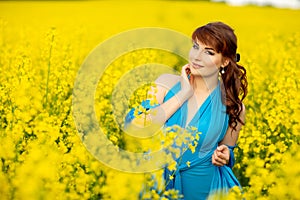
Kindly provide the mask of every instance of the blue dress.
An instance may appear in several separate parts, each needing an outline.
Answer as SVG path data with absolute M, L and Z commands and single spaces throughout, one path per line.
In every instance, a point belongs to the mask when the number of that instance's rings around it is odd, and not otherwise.
M 166 167 L 164 171 L 164 177 L 167 183 L 168 181 L 167 189 L 175 188 L 183 195 L 185 200 L 198 200 L 206 199 L 208 195 L 217 191 L 226 193 L 228 190 L 234 186 L 241 186 L 228 165 L 218 167 L 212 164 L 212 155 L 218 144 L 225 136 L 228 125 L 229 116 L 226 113 L 226 106 L 222 103 L 220 83 L 216 87 L 203 103 L 190 122 L 188 126 L 196 127 L 201 134 L 196 149 L 194 153 L 189 149 L 185 151 L 181 157 L 181 160 L 176 170 L 174 179 L 168 180 L 171 173 Z M 187 112 L 187 101 L 166 121 L 166 126 L 178 125 L 184 128 L 186 126 Z M 175 95 L 181 88 L 180 81 L 166 94 L 164 101 L 166 101 Z M 231 146 L 231 159 L 234 159 Z M 190 166 L 186 165 L 187 161 L 189 161 Z M 231 165 L 233 165 L 233 160 L 231 160 Z
M 220 83 L 218 83 L 217 87 L 214 89 L 203 103 L 187 126 L 186 124 L 187 116 L 187 101 L 166 121 L 165 125 L 166 127 L 176 125 L 185 128 L 188 126 L 196 127 L 201 134 L 194 152 L 188 149 L 181 155 L 179 163 L 178 161 L 176 171 L 169 171 L 167 167 L 164 170 L 164 179 L 167 184 L 165 189 L 176 189 L 184 196 L 183 200 L 200 200 L 207 199 L 208 196 L 216 191 L 225 193 L 234 186 L 241 186 L 231 169 L 234 162 L 233 148 L 230 146 L 230 165 L 219 167 L 212 164 L 212 155 L 218 144 L 225 136 L 228 125 L 229 116 L 226 112 L 226 106 L 222 103 Z M 169 91 L 164 98 L 164 102 L 168 100 L 181 90 L 181 85 L 179 81 Z M 154 106 L 147 106 L 147 101 L 145 101 L 143 106 L 149 109 Z M 126 121 L 131 121 L 132 115 L 129 114 Z M 172 181 L 168 178 L 172 175 Z

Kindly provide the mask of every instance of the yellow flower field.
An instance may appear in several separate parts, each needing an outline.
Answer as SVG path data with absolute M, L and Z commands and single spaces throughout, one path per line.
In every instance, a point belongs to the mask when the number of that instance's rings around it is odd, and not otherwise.
M 241 131 L 238 146 L 235 150 L 236 161 L 234 171 L 243 187 L 243 193 L 234 188 L 224 199 L 299 199 L 300 183 L 300 124 L 300 102 L 299 98 L 300 76 L 300 10 L 279 9 L 268 7 L 231 7 L 221 3 L 211 3 L 199 1 L 53 1 L 46 2 L 32 1 L 9 2 L 1 1 L 0 6 L 0 125 L 0 199 L 138 199 L 142 187 L 146 185 L 147 192 L 143 198 L 164 199 L 163 195 L 176 196 L 176 191 L 166 191 L 162 193 L 148 189 L 156 183 L 151 177 L 155 175 L 159 179 L 161 171 L 150 173 L 129 173 L 120 171 L 98 161 L 86 148 L 81 140 L 80 127 L 76 126 L 73 114 L 74 84 L 78 71 L 85 59 L 95 47 L 115 35 L 135 28 L 156 27 L 170 29 L 189 36 L 197 27 L 212 21 L 222 21 L 232 26 L 238 37 L 238 51 L 241 55 L 241 63 L 247 70 L 249 92 L 245 102 L 247 113 L 245 126 Z M 150 49 L 143 49 L 124 54 L 111 63 L 99 81 L 95 96 L 95 107 L 97 119 L 107 137 L 115 146 L 135 152 L 143 152 L 155 147 L 151 140 L 139 139 L 124 135 L 119 126 L 126 111 L 122 97 L 115 108 L 118 112 L 114 113 L 111 101 L 114 88 L 125 73 L 143 64 L 157 62 L 170 66 L 177 70 L 184 64 L 185 60 L 169 52 Z M 147 97 L 144 88 L 140 88 L 128 98 L 130 106 L 134 106 Z M 151 79 L 156 76 L 150 71 L 144 76 Z M 147 41 L 147 34 L 142 38 Z M 119 50 L 117 44 L 114 49 Z

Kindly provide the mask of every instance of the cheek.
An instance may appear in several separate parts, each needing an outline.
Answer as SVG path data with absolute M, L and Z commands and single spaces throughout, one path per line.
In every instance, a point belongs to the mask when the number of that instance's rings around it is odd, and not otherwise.
M 220 62 L 217 60 L 212 60 L 212 65 L 213 65 L 218 68 L 219 66 L 220 68 Z
M 221 61 L 221 57 L 219 56 L 214 56 L 216 57 L 212 57 L 210 60 L 211 65 L 213 65 L 218 68 L 221 66 L 222 62 Z
M 192 48 L 189 52 L 189 58 L 191 61 L 194 57 L 194 52 Z
M 215 57 L 211 56 L 205 56 L 203 60 L 203 62 L 205 65 L 206 66 L 212 68 L 216 68 L 218 65 L 218 63 Z

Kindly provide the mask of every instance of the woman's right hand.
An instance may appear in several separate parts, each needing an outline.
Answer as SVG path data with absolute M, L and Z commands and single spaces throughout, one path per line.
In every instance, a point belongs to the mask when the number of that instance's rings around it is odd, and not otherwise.
M 181 82 L 181 90 L 178 94 L 178 97 L 181 105 L 193 95 L 193 89 L 190 83 L 189 77 L 190 68 L 189 64 L 187 64 L 182 67 L 180 80 Z M 192 80 L 192 75 L 191 78 Z

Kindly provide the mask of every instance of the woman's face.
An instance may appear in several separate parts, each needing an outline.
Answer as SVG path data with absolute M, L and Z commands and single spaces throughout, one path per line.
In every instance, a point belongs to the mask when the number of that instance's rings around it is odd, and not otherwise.
M 189 58 L 191 74 L 195 76 L 200 75 L 203 77 L 209 77 L 218 73 L 220 68 L 224 63 L 222 63 L 223 57 L 221 53 L 217 53 L 215 49 L 210 46 L 205 45 L 200 42 L 197 40 L 198 41 L 193 41 L 193 45 L 191 49 L 189 54 Z

